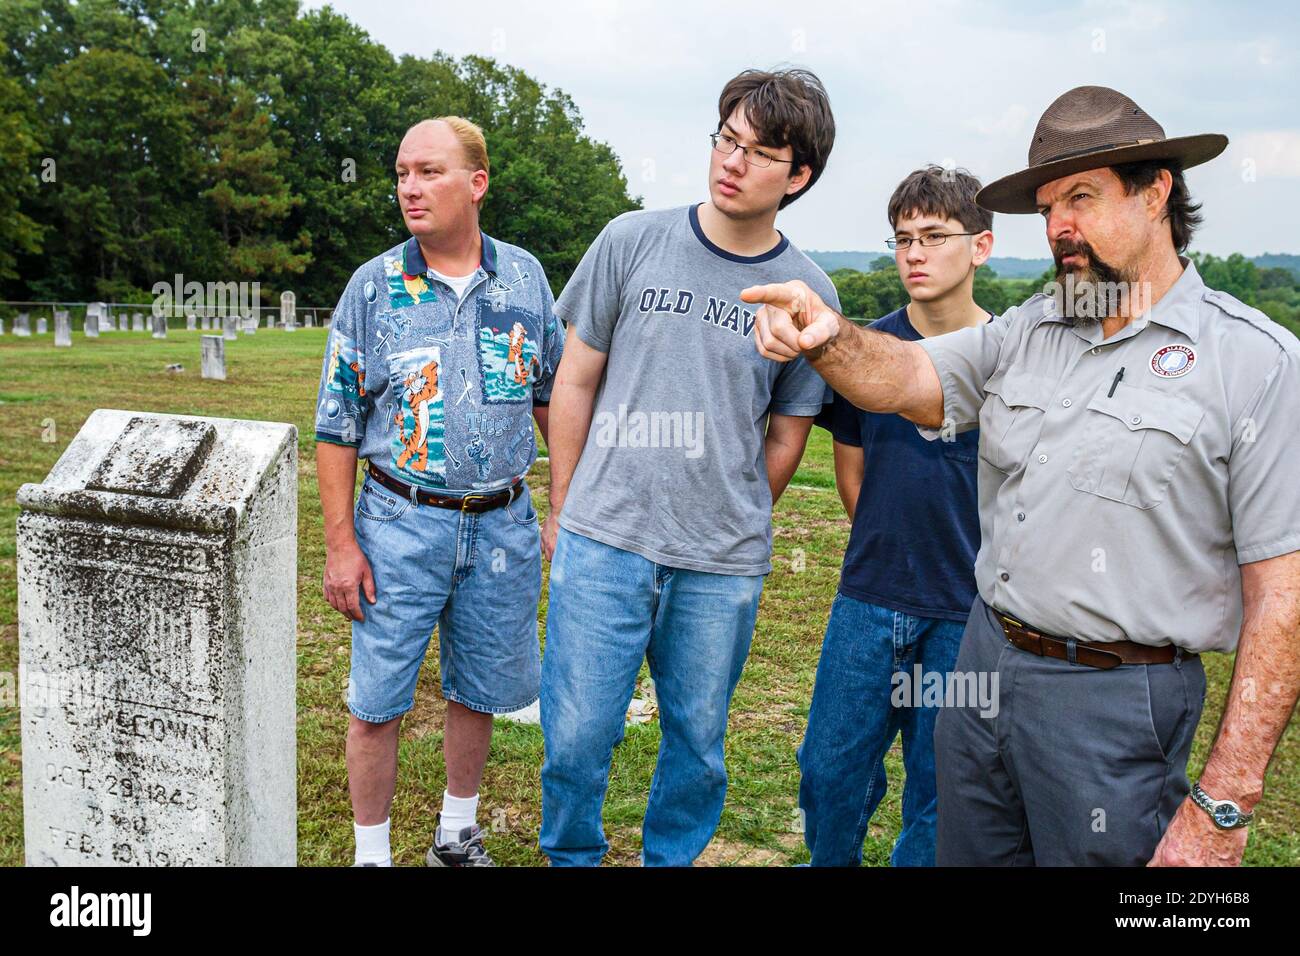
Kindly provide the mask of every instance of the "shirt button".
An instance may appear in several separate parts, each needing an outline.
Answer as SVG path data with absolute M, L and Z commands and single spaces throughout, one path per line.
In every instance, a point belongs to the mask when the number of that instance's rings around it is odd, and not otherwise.
M 1064 398 L 1062 402 L 1063 407 L 1069 408 L 1072 404 L 1072 400 L 1068 398 Z
M 1000 575 L 1001 580 L 1005 581 L 1009 581 L 1009 573 L 1003 571 Z
M 1092 355 L 1097 355 L 1100 351 L 1100 347 L 1093 347 L 1090 351 Z
M 1131 419 L 1131 424 L 1136 425 L 1140 424 L 1142 420 L 1140 416 L 1133 416 Z
M 1048 462 L 1048 456 L 1044 454 L 1040 454 L 1037 459 L 1040 464 L 1044 464 Z
M 1017 515 L 1017 520 L 1023 522 L 1026 518 L 1025 512 L 1019 512 Z

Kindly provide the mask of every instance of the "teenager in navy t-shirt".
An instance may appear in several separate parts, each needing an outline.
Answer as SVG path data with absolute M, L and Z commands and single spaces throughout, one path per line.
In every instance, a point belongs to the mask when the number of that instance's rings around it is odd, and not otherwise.
M 964 624 L 976 595 L 973 568 L 980 541 L 976 486 L 977 431 L 944 433 L 932 443 L 900 416 L 863 412 L 837 394 L 817 420 L 834 436 L 837 486 L 853 525 L 824 641 L 805 738 L 798 752 L 801 771 L 800 802 L 813 865 L 860 865 L 867 824 L 888 788 L 883 757 L 901 731 L 906 775 L 902 804 L 903 826 L 890 857 L 894 865 L 934 865 L 936 798 L 933 735 L 937 707 L 955 664 Z M 991 320 L 972 298 L 974 272 L 992 252 L 992 216 L 973 201 L 981 183 L 964 171 L 931 166 L 908 175 L 888 204 L 897 264 L 910 304 L 874 322 L 875 330 L 913 341 Z

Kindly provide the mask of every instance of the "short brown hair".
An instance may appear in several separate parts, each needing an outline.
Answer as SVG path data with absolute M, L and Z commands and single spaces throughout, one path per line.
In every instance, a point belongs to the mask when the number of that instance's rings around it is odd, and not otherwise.
M 891 228 L 896 228 L 899 220 L 910 216 L 927 215 L 956 220 L 966 229 L 974 233 L 992 229 L 993 213 L 976 204 L 975 197 L 981 188 L 981 182 L 967 170 L 958 168 L 950 169 L 931 164 L 908 175 L 896 188 L 889 202 L 887 215 Z
M 1200 204 L 1192 202 L 1180 164 L 1171 160 L 1148 160 L 1111 166 L 1123 186 L 1126 195 L 1130 195 L 1154 183 L 1161 169 L 1168 169 L 1172 177 L 1171 190 L 1167 198 L 1164 218 L 1170 223 L 1173 244 L 1177 253 L 1183 253 L 1188 246 L 1195 231 L 1203 221 Z
M 792 69 L 771 72 L 748 68 L 728 82 L 720 94 L 718 131 L 736 109 L 742 106 L 747 121 L 754 131 L 759 143 L 779 148 L 790 146 L 793 152 L 792 175 L 806 164 L 811 172 L 808 182 L 797 192 L 782 198 L 778 208 L 783 208 L 808 191 L 822 174 L 834 143 L 835 126 L 827 92 L 817 76 L 808 70 Z

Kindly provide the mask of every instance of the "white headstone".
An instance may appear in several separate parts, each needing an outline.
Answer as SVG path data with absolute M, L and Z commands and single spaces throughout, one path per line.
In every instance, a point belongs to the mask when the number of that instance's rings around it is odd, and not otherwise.
M 124 312 L 119 315 L 119 322 L 118 320 L 119 331 L 124 332 L 128 330 L 128 315 Z
M 219 335 L 202 335 L 201 340 L 201 377 L 207 379 L 226 380 L 224 337 Z
M 3 335 L 5 331 L 5 326 L 3 318 L 0 318 L 0 335 Z
M 95 309 L 97 331 L 101 332 L 106 331 L 113 331 L 115 327 L 109 312 L 107 303 L 102 302 L 90 303 Z M 90 313 L 88 308 L 88 318 Z
M 196 331 L 197 325 L 197 316 L 192 313 L 186 314 L 186 331 Z
M 280 301 L 281 325 L 287 331 L 293 331 L 296 326 L 296 298 L 294 292 L 289 289 L 282 293 Z
M 238 318 L 233 315 L 226 315 L 222 317 L 222 326 L 223 336 L 225 340 L 230 341 L 237 339 L 237 326 Z
M 30 318 L 28 313 L 23 312 L 17 315 L 14 322 L 14 334 L 21 337 L 30 336 Z
M 55 311 L 54 316 L 54 346 L 59 347 L 70 347 L 72 343 L 70 313 Z
M 289 424 L 101 410 L 94 411 L 42 484 L 23 484 L 18 493 L 17 564 L 25 857 L 28 865 L 294 865 L 296 857 L 296 748 L 295 744 L 297 431 Z
M 247 335 L 251 335 L 256 333 L 258 324 L 255 316 L 247 316 L 242 319 L 243 332 Z
M 311 328 L 315 327 L 315 312 L 307 312 L 305 318 L 304 323 L 306 328 Z
M 46 334 L 48 330 L 48 321 L 46 317 L 42 316 L 37 318 L 36 330 L 36 334 L 41 335 Z
M 84 335 L 89 338 L 94 338 L 98 337 L 101 329 L 102 318 L 99 309 L 102 304 L 98 303 L 92 303 L 87 306 L 83 327 Z
M 266 323 L 266 328 L 274 328 L 275 320 L 275 316 L 274 312 L 269 312 L 267 316 Z
M 132 317 L 132 332 L 142 332 L 145 330 L 144 325 L 144 316 L 140 313 L 134 313 Z
M 165 339 L 167 336 L 167 319 L 165 315 L 151 316 L 152 332 L 152 337 L 156 339 Z

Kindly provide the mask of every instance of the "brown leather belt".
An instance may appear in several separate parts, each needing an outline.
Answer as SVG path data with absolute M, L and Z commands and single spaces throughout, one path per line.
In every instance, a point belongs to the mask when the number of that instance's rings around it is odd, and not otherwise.
M 524 490 L 524 481 L 519 481 L 507 489 L 488 495 L 469 494 L 463 497 L 443 496 L 418 488 L 415 489 L 415 499 L 418 503 L 446 509 L 477 513 L 493 510 L 513 502 Z M 409 500 L 413 487 L 391 476 L 368 463 L 367 472 L 376 482 Z
M 1075 662 L 1100 669 L 1110 669 L 1121 664 L 1160 664 L 1173 662 L 1179 654 L 1175 645 L 1153 646 L 1126 641 L 1102 643 L 1075 641 Z M 1009 642 L 1017 648 L 1039 655 L 1069 661 L 1068 640 L 1039 632 L 1004 613 L 993 609 Z M 1181 657 L 1186 658 L 1196 656 L 1184 652 Z

